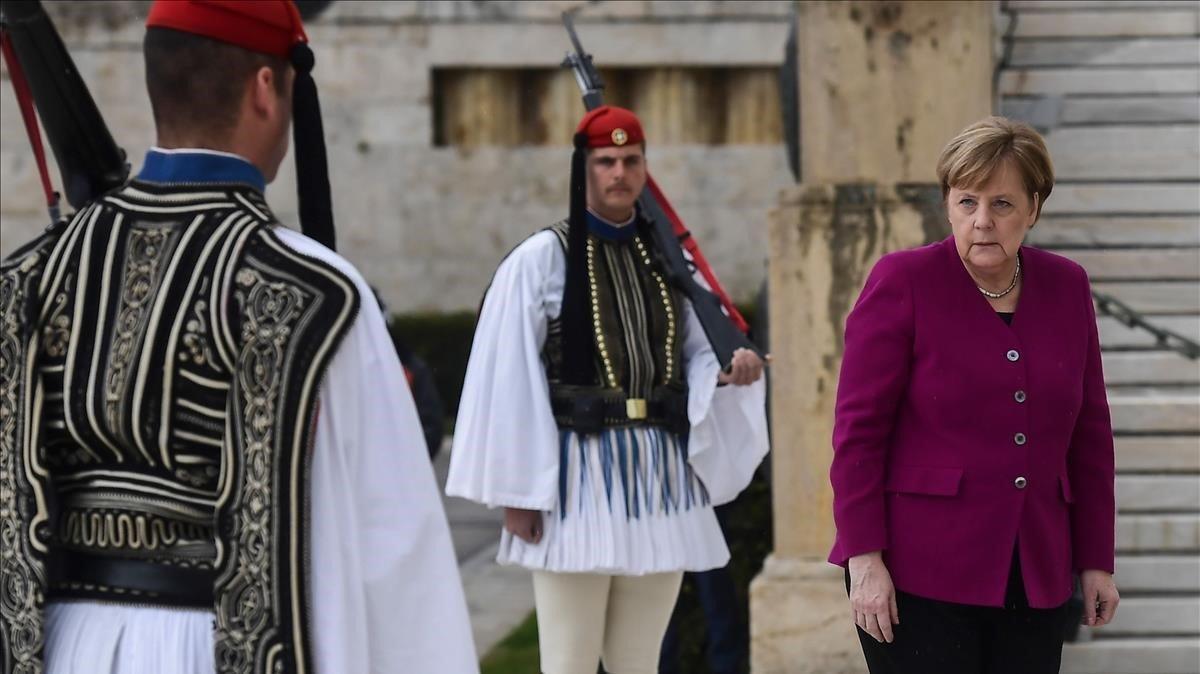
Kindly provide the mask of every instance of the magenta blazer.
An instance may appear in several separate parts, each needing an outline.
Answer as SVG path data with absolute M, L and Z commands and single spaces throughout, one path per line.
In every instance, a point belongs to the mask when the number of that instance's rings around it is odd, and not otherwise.
M 854 555 L 881 550 L 896 587 L 914 595 L 950 602 L 1001 607 L 1014 548 L 1018 544 L 1027 598 L 1033 608 L 1056 607 L 1072 593 L 1072 570 L 1114 570 L 1115 505 L 1113 441 L 1094 310 L 1086 271 L 1069 259 L 1035 248 L 1021 248 L 1023 287 L 1011 327 L 1004 323 L 977 289 L 958 256 L 952 237 L 942 242 L 886 255 L 875 266 L 846 322 L 844 357 L 837 394 L 831 475 L 837 536 L 828 561 L 843 566 Z

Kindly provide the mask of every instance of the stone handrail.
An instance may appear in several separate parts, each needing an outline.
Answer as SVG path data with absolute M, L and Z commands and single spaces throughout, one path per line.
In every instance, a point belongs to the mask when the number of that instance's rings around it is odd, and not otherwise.
M 1092 294 L 1095 300 L 1098 311 L 1114 318 L 1128 327 L 1145 330 L 1155 336 L 1157 344 L 1164 347 L 1175 351 L 1193 360 L 1200 359 L 1200 344 L 1170 330 L 1155 325 L 1148 321 L 1144 315 L 1136 311 L 1113 296 L 1093 290 Z

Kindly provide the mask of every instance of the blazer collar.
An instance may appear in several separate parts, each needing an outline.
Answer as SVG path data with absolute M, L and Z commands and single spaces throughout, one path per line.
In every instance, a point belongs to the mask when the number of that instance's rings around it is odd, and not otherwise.
M 953 234 L 945 239 L 940 244 L 944 249 L 955 280 L 955 286 L 960 288 L 964 308 L 974 313 L 982 315 L 1002 326 L 1006 325 L 988 301 L 979 291 L 975 280 L 971 277 L 957 251 Z M 1021 260 L 1021 292 L 1011 325 L 1005 326 L 1015 330 L 1027 320 L 1024 316 L 1035 311 L 1037 274 L 1036 256 L 1026 255 L 1028 248 L 1022 245 L 1018 252 Z

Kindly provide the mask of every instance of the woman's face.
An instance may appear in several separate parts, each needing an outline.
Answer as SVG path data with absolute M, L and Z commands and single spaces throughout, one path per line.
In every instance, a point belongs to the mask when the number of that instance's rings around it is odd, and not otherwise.
M 1015 259 L 1026 234 L 1033 226 L 1037 209 L 1037 196 L 1026 193 L 1019 171 L 1006 161 L 984 184 L 967 189 L 951 187 L 948 194 L 947 209 L 958 254 L 969 267 L 982 272 L 996 272 L 1008 269 Z

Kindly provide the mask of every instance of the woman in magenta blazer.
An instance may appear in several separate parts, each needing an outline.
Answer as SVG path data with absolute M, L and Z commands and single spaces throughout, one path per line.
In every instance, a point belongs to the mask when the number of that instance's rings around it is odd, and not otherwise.
M 1053 169 L 1042 138 L 1029 126 L 993 116 L 967 128 L 944 149 L 937 170 L 953 235 L 942 242 L 884 256 L 874 267 L 846 324 L 844 357 L 838 390 L 831 475 L 837 536 L 829 561 L 847 567 L 849 596 L 871 673 L 1046 674 L 1058 671 L 1073 573 L 1080 573 L 1085 602 L 1085 624 L 1099 626 L 1111 621 L 1119 599 L 1114 583 L 1114 453 L 1095 317 L 1086 272 L 1073 261 L 1023 244 L 1053 186 Z

